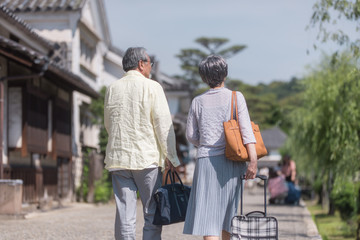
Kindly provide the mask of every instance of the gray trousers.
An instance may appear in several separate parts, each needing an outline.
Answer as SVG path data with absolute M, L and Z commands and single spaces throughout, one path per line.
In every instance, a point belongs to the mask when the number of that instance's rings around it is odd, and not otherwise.
M 142 240 L 161 240 L 161 235 L 162 227 L 153 225 L 152 223 L 156 208 L 156 206 L 153 195 L 158 188 L 161 187 L 162 181 L 162 175 L 161 168 L 147 168 L 149 169 L 137 170 L 121 170 L 112 172 L 112 182 L 116 205 L 115 236 L 115 240 L 135 240 L 137 191 L 138 189 L 143 207 L 144 219 L 143 236 Z

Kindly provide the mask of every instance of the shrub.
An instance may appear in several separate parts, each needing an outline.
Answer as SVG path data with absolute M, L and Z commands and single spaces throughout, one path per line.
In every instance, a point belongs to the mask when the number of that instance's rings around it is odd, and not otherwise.
M 99 180 L 95 182 L 95 194 L 94 199 L 96 203 L 100 202 L 105 203 L 107 203 L 110 199 L 112 195 L 112 185 L 109 172 L 108 171 L 104 169 L 102 179 Z
M 335 207 L 339 210 L 341 218 L 344 220 L 349 220 L 355 213 L 356 215 L 357 207 L 357 188 L 355 184 L 351 182 L 345 182 L 341 184 L 337 184 L 331 194 L 331 198 L 333 199 Z

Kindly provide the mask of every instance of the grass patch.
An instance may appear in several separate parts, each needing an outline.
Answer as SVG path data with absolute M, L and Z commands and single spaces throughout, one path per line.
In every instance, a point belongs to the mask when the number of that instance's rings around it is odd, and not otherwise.
M 345 222 L 341 220 L 340 215 L 337 211 L 334 216 L 329 216 L 326 211 L 322 209 L 321 205 L 311 205 L 311 203 L 307 203 L 308 210 L 309 210 L 315 223 L 316 223 L 318 230 L 323 239 L 324 240 L 355 240 L 355 225 L 352 226 Z

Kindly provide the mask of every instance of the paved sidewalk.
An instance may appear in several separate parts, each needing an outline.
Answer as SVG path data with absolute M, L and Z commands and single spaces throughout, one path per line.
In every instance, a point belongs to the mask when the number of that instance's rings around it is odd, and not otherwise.
M 278 221 L 279 235 L 279 240 L 303 240 L 308 239 L 317 240 L 321 239 L 316 226 L 312 219 L 310 213 L 302 201 L 303 206 L 285 205 L 267 205 L 267 215 L 275 217 Z M 264 191 L 263 187 L 256 187 L 253 189 L 245 189 L 244 198 L 244 212 L 245 214 L 251 211 L 255 211 L 257 210 L 264 211 Z
M 97 206 L 88 204 L 74 203 L 63 208 L 44 212 L 36 212 L 26 215 L 26 219 L 10 220 L 5 220 L 0 218 L 0 240 L 27 239 L 46 240 L 53 239 L 74 239 L 78 240 L 85 239 L 104 240 L 109 239 L 113 239 L 113 228 L 115 213 L 115 204 L 110 204 Z M 277 217 L 279 224 L 279 240 L 287 240 L 321 239 L 308 211 L 306 207 L 296 206 L 284 206 L 268 205 L 268 215 Z M 263 210 L 263 189 L 257 187 L 254 189 L 246 189 L 244 197 L 244 213 L 255 210 Z M 175 240 L 202 239 L 202 237 L 185 235 L 182 234 L 183 223 L 180 223 L 163 227 L 162 240 Z M 142 232 L 142 210 L 141 203 L 138 201 L 137 215 L 138 223 L 136 228 L 137 236 L 136 240 L 141 240 Z

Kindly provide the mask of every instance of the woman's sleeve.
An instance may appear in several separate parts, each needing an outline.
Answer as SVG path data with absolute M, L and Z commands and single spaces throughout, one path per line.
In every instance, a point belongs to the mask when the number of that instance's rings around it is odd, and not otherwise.
M 237 92 L 238 112 L 238 116 L 241 134 L 242 136 L 244 145 L 248 144 L 249 143 L 256 143 L 256 141 L 251 124 L 250 116 L 249 115 L 248 110 L 245 99 L 242 93 L 238 92 Z
M 197 147 L 199 146 L 199 141 L 200 137 L 197 119 L 196 117 L 195 100 L 193 100 L 191 106 L 189 110 L 187 121 L 186 134 L 187 140 Z

